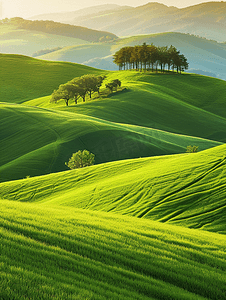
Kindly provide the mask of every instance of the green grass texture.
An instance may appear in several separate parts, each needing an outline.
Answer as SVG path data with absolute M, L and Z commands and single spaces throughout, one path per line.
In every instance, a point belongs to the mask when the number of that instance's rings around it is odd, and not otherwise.
M 1 83 L 0 90 L 0 102 L 6 102 L 21 103 L 25 101 L 44 96 L 50 95 L 54 89 L 57 89 L 59 85 L 68 81 L 75 77 L 79 77 L 85 74 L 102 74 L 103 71 L 81 65 L 64 62 L 48 62 L 24 56 L 5 54 L 0 54 L 0 79 Z
M 33 202 L 51 205 L 67 206 L 85 209 L 112 212 L 123 215 L 127 215 L 180 225 L 186 227 L 203 229 L 226 234 L 225 194 L 226 188 L 226 144 L 197 153 L 190 153 L 175 155 L 169 155 L 112 162 L 70 171 L 8 182 L 0 183 L 0 198 L 24 202 Z
M 120 299 L 137 300 L 153 299 L 170 300 L 214 300 L 225 299 L 225 286 L 226 274 L 225 251 L 226 239 L 224 235 L 174 226 L 153 221 L 140 219 L 101 212 L 94 212 L 64 207 L 42 207 L 36 204 L 22 203 L 0 200 L 1 221 L 1 267 L 0 271 L 1 281 L 0 298 L 6 300 L 47 300 L 51 299 L 96 300 L 116 300 Z

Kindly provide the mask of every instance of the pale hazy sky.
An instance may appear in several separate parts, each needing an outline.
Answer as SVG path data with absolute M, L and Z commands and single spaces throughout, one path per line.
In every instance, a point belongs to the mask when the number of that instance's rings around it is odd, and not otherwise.
M 205 2 L 212 2 L 215 0 L 198 1 L 200 0 L 157 0 L 153 1 L 143 0 L 90 0 L 84 0 L 80 1 L 76 0 L 0 0 L 3 4 L 3 18 L 7 17 L 10 18 L 15 16 L 24 17 L 30 17 L 35 15 L 54 12 L 69 11 L 74 11 L 83 8 L 96 5 L 106 4 L 110 3 L 111 4 L 128 5 L 136 7 L 145 4 L 149 2 L 157 2 L 162 3 L 169 6 L 175 6 L 180 8 Z

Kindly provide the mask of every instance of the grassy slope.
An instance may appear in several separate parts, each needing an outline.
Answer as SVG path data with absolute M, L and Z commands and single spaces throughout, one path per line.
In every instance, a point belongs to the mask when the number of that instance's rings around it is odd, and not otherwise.
M 194 154 L 184 154 L 113 162 L 85 168 L 79 170 L 69 171 L 0 184 L 0 198 L 25 202 L 35 202 L 50 205 L 60 205 L 86 209 L 110 212 L 171 223 L 192 228 L 199 228 L 226 234 L 225 200 L 226 182 L 226 145 L 217 147 Z
M 108 73 L 108 81 L 118 77 L 127 89 L 126 91 L 113 94 L 106 100 L 90 102 L 83 105 L 73 106 L 66 108 L 61 106 L 59 109 L 100 118 L 114 122 L 131 124 L 154 128 L 170 132 L 211 139 L 218 141 L 226 141 L 225 126 L 226 110 L 222 108 L 225 106 L 226 100 L 225 90 L 226 82 L 221 80 L 197 75 L 185 74 L 181 75 L 165 74 L 148 74 L 136 72 L 124 72 Z
M 24 56 L 0 54 L 0 78 L 1 82 L 0 93 L 0 102 L 14 102 L 19 103 L 39 97 L 48 95 L 52 93 L 54 89 L 58 88 L 59 85 L 68 81 L 75 77 L 89 73 L 96 74 L 104 73 L 102 71 L 85 66 L 62 62 L 48 62 Z
M 204 139 L 174 134 L 149 128 L 124 124 L 120 124 L 74 113 L 29 107 L 21 105 L 9 104 L 0 104 L 0 125 L 2 129 L 0 136 L 0 175 L 1 181 L 23 178 L 28 175 L 32 176 L 46 174 L 59 171 L 66 170 L 65 162 L 68 161 L 72 153 L 82 149 L 87 149 L 95 154 L 96 163 L 100 163 L 122 159 L 185 152 L 186 146 L 192 144 L 198 145 L 201 150 L 219 145 L 220 143 Z
M 143 300 L 147 299 L 182 300 L 216 300 L 223 299 L 225 294 L 225 236 L 202 231 L 182 228 L 151 221 L 110 214 L 85 211 L 72 208 L 53 208 L 41 207 L 34 204 L 11 202 L 5 200 L 1 202 L 1 288 L 0 295 L 2 299 L 44 299 L 79 299 L 84 300 L 99 299 L 103 300 L 130 299 Z

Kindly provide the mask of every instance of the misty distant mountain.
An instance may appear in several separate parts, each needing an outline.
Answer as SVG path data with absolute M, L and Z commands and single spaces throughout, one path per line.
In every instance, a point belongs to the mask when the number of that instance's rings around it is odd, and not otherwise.
M 94 29 L 99 30 L 109 31 L 119 36 L 127 36 L 132 35 L 165 32 L 174 32 L 189 33 L 201 36 L 222 42 L 226 41 L 226 2 L 209 2 L 180 9 L 175 7 L 170 7 L 156 2 L 154 3 L 150 3 L 135 8 L 131 7 L 121 7 L 121 9 L 114 9 L 108 12 L 100 12 L 76 17 L 71 24 L 83 26 Z
M 106 41 L 117 39 L 117 36 L 109 32 L 106 32 L 90 29 L 86 27 L 78 26 L 51 21 L 43 21 L 35 20 L 37 21 L 26 20 L 22 18 L 17 17 L 1 21 L 0 22 L 0 29 L 6 30 L 4 28 L 5 25 L 12 29 L 12 26 L 14 26 L 16 30 L 21 30 L 21 29 L 30 31 L 41 32 L 63 36 L 70 37 L 87 41 L 91 42 Z M 8 32 L 10 31 L 8 28 Z M 3 38 L 5 37 L 3 34 Z
M 74 23 L 74 20 L 78 18 L 90 15 L 102 13 L 108 11 L 117 11 L 122 9 L 129 8 L 128 6 L 122 6 L 114 4 L 105 4 L 103 5 L 93 6 L 86 8 L 80 9 L 76 11 L 71 12 L 54 13 L 37 15 L 31 17 L 27 19 L 32 20 L 51 20 L 56 22 L 60 22 L 69 24 Z

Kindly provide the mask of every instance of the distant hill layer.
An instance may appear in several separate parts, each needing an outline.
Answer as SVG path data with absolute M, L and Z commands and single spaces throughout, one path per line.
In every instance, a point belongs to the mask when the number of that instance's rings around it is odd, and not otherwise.
M 79 17 L 74 19 L 73 24 L 84 26 L 95 29 L 109 31 L 114 33 L 119 36 L 125 36 L 137 34 L 144 34 L 164 32 L 173 31 L 185 33 L 190 33 L 223 42 L 226 40 L 225 34 L 226 28 L 226 3 L 222 1 L 220 2 L 208 2 L 180 9 L 173 7 L 169 7 L 163 4 L 157 3 L 151 3 L 133 8 L 129 7 L 122 10 L 113 10 L 106 13 L 101 12 L 90 15 Z
M 60 22 L 69 24 L 71 21 L 72 23 L 75 18 L 86 16 L 92 14 L 103 12 L 111 11 L 115 11 L 127 8 L 127 6 L 122 6 L 114 4 L 105 4 L 101 5 L 93 6 L 74 11 L 58 13 L 44 14 L 33 16 L 28 19 L 33 20 L 52 20 L 56 22 Z
M 226 146 L 224 145 L 193 154 L 187 154 L 119 161 L 65 172 L 0 184 L 0 198 L 17 201 L 47 204 L 53 206 L 64 206 L 117 213 L 117 214 L 134 216 L 187 227 L 203 229 L 225 234 L 226 230 L 225 200 L 226 186 Z
M 25 20 L 21 18 L 16 17 L 8 20 L 1 21 L 0 28 L 6 24 L 15 26 L 19 29 L 32 30 L 30 31 L 42 32 L 50 34 L 55 34 L 75 38 L 81 39 L 87 41 L 97 42 L 100 38 L 104 38 L 108 37 L 109 40 L 117 38 L 117 36 L 109 32 L 106 32 L 89 29 L 85 27 L 77 26 L 51 21 L 37 21 Z

